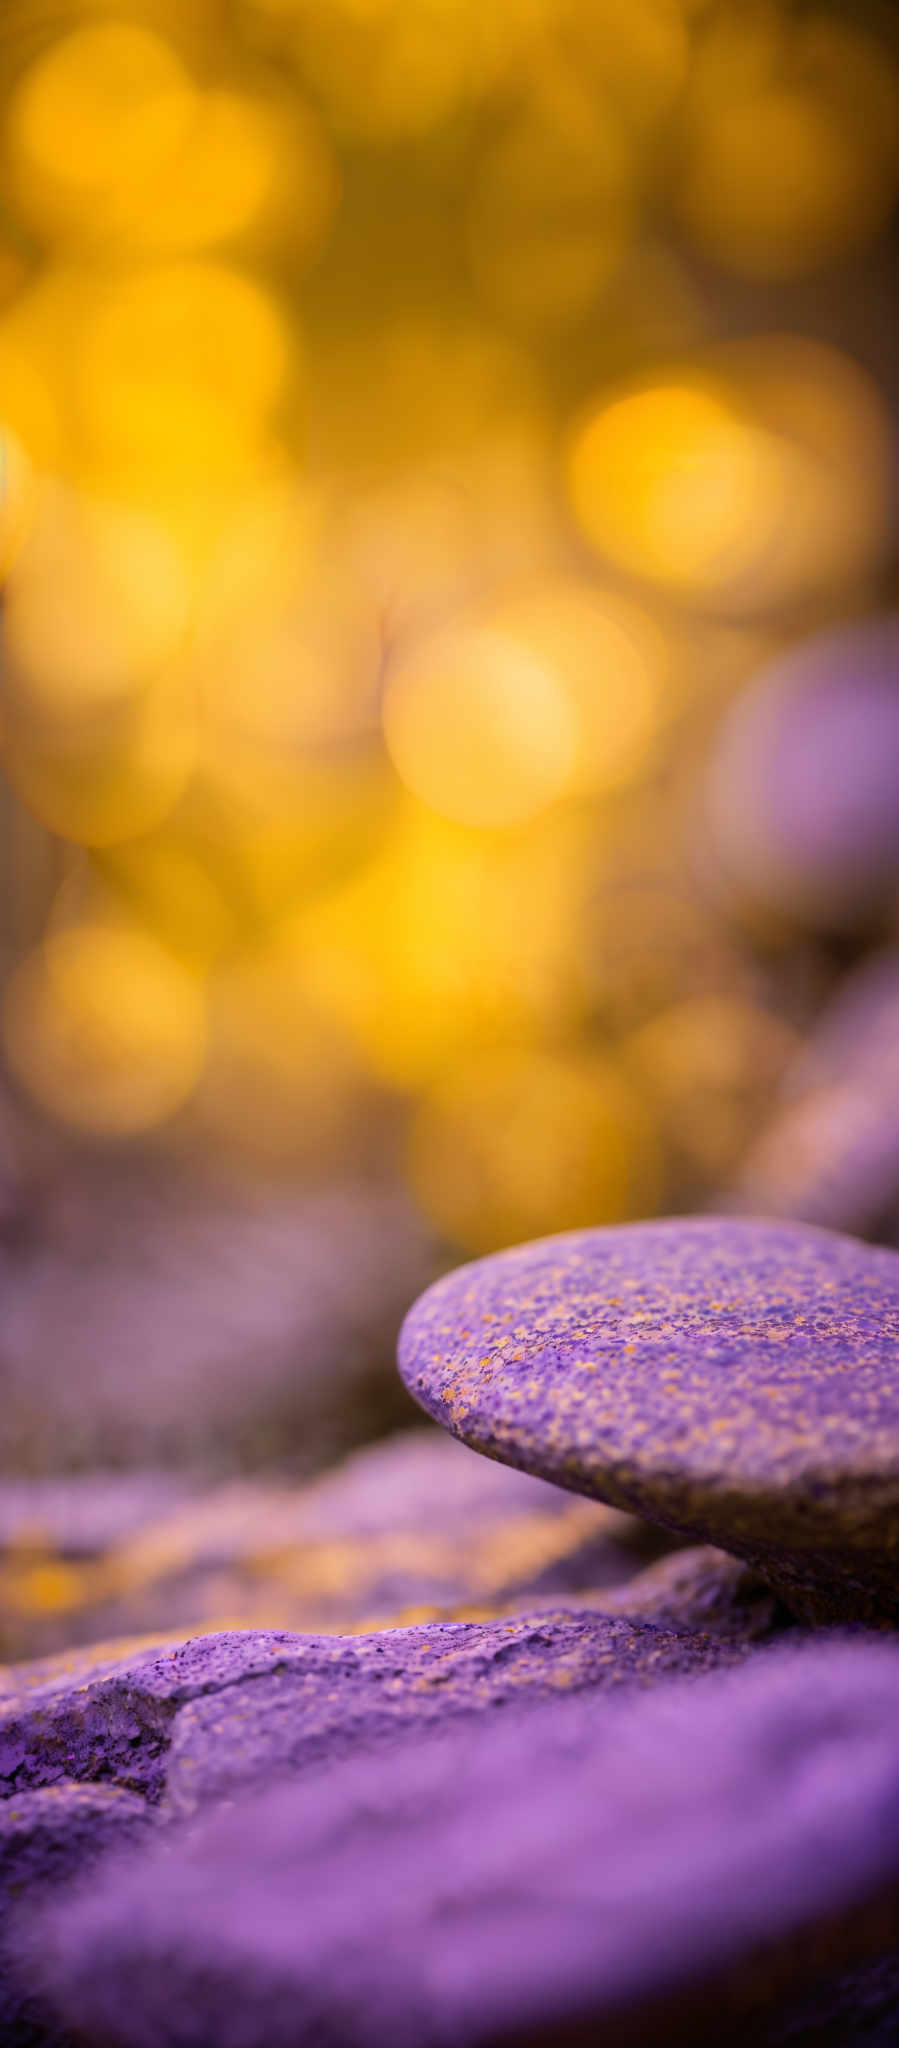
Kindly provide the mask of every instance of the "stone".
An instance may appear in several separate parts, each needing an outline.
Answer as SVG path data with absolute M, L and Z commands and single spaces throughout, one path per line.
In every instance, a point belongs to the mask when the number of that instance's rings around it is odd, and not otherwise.
M 590 1693 L 454 1722 L 390 1750 L 355 1756 L 226 1808 L 111 1866 L 35 1919 L 30 1942 L 40 1992 L 77 2035 L 133 2048 L 176 2042 L 199 2048 L 440 2048 L 538 2048 L 608 2039 L 616 2048 L 765 2040 L 765 2020 L 798 1998 L 819 1973 L 871 1962 L 896 1944 L 899 1921 L 899 1650 L 881 1641 L 830 1638 L 762 1651 L 744 1668 L 671 1683 L 647 1695 Z
M 41 1886 L 59 1883 L 114 1847 L 144 1834 L 152 1819 L 144 1799 L 107 1783 L 88 1784 L 64 1782 L 0 1800 L 0 1898 L 5 1912 L 21 1897 Z
M 648 1524 L 477 1456 L 431 1425 L 405 1431 L 365 1449 L 302 1486 L 280 1477 L 236 1478 L 216 1485 L 144 1479 L 128 1502 L 129 1476 L 84 1475 L 0 1483 L 0 1644 L 9 1660 L 31 1660 L 69 1645 L 138 1634 L 204 1633 L 220 1629 L 281 1627 L 304 1633 L 337 1632 L 425 1619 L 515 1611 L 624 1583 L 669 1541 Z
M 794 1216 L 815 1224 L 899 1244 L 899 949 L 894 944 L 867 956 L 842 982 L 808 1035 L 736 1175 L 730 1191 L 730 1203 L 751 1214 Z
M 0 2035 L 6 2048 L 33 2048 L 33 2044 L 64 2039 L 33 1989 L 34 1968 L 26 1940 L 18 1939 L 17 1916 L 21 1911 L 33 1912 L 39 1900 L 72 1877 L 85 1877 L 110 1850 L 132 1844 L 147 1832 L 152 1815 L 142 1798 L 106 1784 L 62 1783 L 0 1801 Z
M 705 808 L 715 867 L 743 903 L 779 913 L 783 920 L 829 931 L 865 929 L 891 914 L 899 887 L 899 694 L 899 619 L 894 613 L 833 628 L 780 652 L 729 708 L 712 755 Z
M 790 1616 L 770 1586 L 743 1561 L 711 1546 L 687 1547 L 654 1562 L 623 1586 L 610 1589 L 602 1595 L 603 1612 L 609 1615 L 621 1614 L 652 1621 L 656 1626 L 723 1636 L 747 1643 L 768 1639 L 790 1625 Z
M 435 1418 L 477 1450 L 747 1558 L 801 1618 L 898 1619 L 899 1604 L 899 1253 L 795 1223 L 708 1216 L 576 1232 L 513 1249 L 457 1270 L 433 1285 L 406 1318 L 400 1341 L 400 1369 L 408 1388 Z
M 241 1783 L 323 1762 L 366 1744 L 405 1736 L 436 1720 L 505 1707 L 525 1697 L 556 1697 L 581 1688 L 653 1684 L 662 1674 L 695 1672 L 745 1656 L 749 1642 L 628 1617 L 586 1613 L 542 1613 L 482 1623 L 439 1623 L 348 1637 L 294 1635 L 283 1631 L 233 1632 L 115 1651 L 115 1646 L 8 1669 L 0 1686 L 0 1785 L 9 1795 L 67 1780 L 112 1782 L 181 1814 Z
M 296 1644 L 286 1669 L 192 1698 L 176 1714 L 166 1763 L 164 1809 L 182 1819 L 255 1784 L 317 1768 L 375 1745 L 417 1742 L 426 1729 L 461 1718 L 509 1712 L 524 1700 L 558 1699 L 583 1690 L 645 1689 L 673 1676 L 686 1676 L 743 1659 L 750 1639 L 665 1626 L 641 1618 L 552 1612 L 474 1624 L 440 1624 Z

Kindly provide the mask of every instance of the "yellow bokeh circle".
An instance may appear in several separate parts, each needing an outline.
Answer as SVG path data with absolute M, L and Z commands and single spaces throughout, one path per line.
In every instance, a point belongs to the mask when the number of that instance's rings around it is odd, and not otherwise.
M 417 1108 L 409 1138 L 408 1166 L 412 1187 L 429 1218 L 449 1241 L 477 1253 L 567 1228 L 618 1221 L 652 1212 L 660 1196 L 662 1167 L 653 1125 L 638 1096 L 610 1062 L 588 1051 L 560 1054 L 503 1047 L 458 1062 L 425 1095 Z
M 396 667 L 386 689 L 383 710 L 384 733 L 393 764 L 407 788 L 437 813 L 456 822 L 477 827 L 514 826 L 537 816 L 563 789 L 573 768 L 577 744 L 576 722 L 564 689 L 550 669 L 514 637 L 486 628 L 450 630 L 425 642 Z
M 203 994 L 195 980 L 161 947 L 138 930 L 89 923 L 54 932 L 17 967 L 7 987 L 3 1015 L 4 1044 L 12 1070 L 39 1106 L 75 1129 L 99 1136 L 126 1137 L 148 1131 L 168 1119 L 189 1096 L 203 1068 L 206 1038 Z

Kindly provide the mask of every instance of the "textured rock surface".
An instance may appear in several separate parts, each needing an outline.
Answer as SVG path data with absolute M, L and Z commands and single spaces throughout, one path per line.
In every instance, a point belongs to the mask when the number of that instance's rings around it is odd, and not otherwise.
M 899 1615 L 899 1254 L 797 1224 L 718 1218 L 694 1218 L 573 1233 L 527 1245 L 460 1269 L 431 1287 L 407 1317 L 400 1343 L 400 1368 L 410 1389 L 435 1418 L 478 1450 L 724 1547 L 754 1562 L 801 1615 L 855 1618 Z
M 335 1631 L 453 1614 L 460 1606 L 504 1611 L 622 1583 L 669 1541 L 648 1524 L 474 1455 L 443 1432 L 430 1427 L 405 1432 L 356 1454 L 304 1487 L 281 1480 L 236 1480 L 210 1488 L 148 1478 L 129 1501 L 128 1479 L 99 1476 L 0 1484 L 0 1644 L 8 1658 L 33 1658 L 73 1644 L 139 1633 L 202 1632 L 224 1627 L 287 1627 L 305 1632 Z
M 644 1620 L 587 1614 L 549 1613 L 482 1624 L 442 1624 L 296 1645 L 287 1670 L 192 1700 L 178 1712 L 166 1766 L 166 1809 L 180 1817 L 252 1784 L 310 1768 L 385 1741 L 417 1741 L 423 1731 L 445 1721 L 513 1708 L 524 1700 L 552 1699 L 586 1689 L 646 1688 L 674 1675 L 686 1675 L 741 1659 L 747 1647 L 742 1641 L 663 1627 Z
M 625 1614 L 654 1622 L 658 1626 L 733 1637 L 747 1643 L 770 1636 L 789 1626 L 790 1617 L 769 1585 L 740 1560 L 710 1546 L 687 1547 L 653 1563 L 623 1587 L 610 1589 L 601 1598 L 605 1614 Z
M 555 1696 L 581 1688 L 651 1684 L 664 1673 L 699 1671 L 743 1656 L 745 1644 L 715 1635 L 597 1614 L 544 1613 L 486 1623 L 440 1623 L 349 1637 L 292 1635 L 285 1632 L 239 1632 L 195 1638 L 183 1643 L 84 1653 L 27 1667 L 8 1667 L 0 1697 L 0 1781 L 10 1793 L 70 1779 L 113 1781 L 158 1802 L 168 1784 L 172 1809 L 183 1811 L 223 1788 L 346 1753 L 355 1746 L 403 1734 L 441 1718 L 505 1706 L 524 1697 Z
M 831 1970 L 887 1948 L 899 1925 L 899 1653 L 894 1646 L 827 1639 L 812 1646 L 764 1651 L 746 1668 L 615 1700 L 593 1694 L 469 1720 L 392 1753 L 356 1757 L 224 1812 L 95 1881 L 39 1923 L 44 1985 L 61 2016 L 90 2039 L 113 2039 L 119 2048 L 312 2048 L 466 2048 L 501 2041 L 525 2043 L 718 2041 L 749 2017 L 749 2039 L 759 2039 L 765 2003 L 799 1991 L 825 1953 Z

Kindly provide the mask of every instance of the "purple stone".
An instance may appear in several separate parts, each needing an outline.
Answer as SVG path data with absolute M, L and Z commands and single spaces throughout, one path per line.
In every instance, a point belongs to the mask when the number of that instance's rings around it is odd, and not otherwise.
M 100 1652 L 9 1671 L 5 1696 L 0 1696 L 0 1788 L 9 1794 L 70 1779 L 113 1781 L 181 1814 L 261 1777 L 328 1761 L 370 1743 L 402 1738 L 433 1721 L 512 1706 L 526 1697 L 557 1697 L 581 1689 L 654 1684 L 663 1674 L 695 1672 L 743 1657 L 754 1633 L 665 1625 L 645 1616 L 542 1613 L 482 1623 L 438 1623 L 355 1636 L 304 1636 L 278 1632 L 231 1632 L 133 1651 L 116 1659 Z
M 809 1646 L 764 1650 L 746 1667 L 611 1700 L 597 1693 L 485 1715 L 271 1788 L 107 1869 L 36 1922 L 32 1947 L 44 1957 L 39 1986 L 79 2036 L 132 2048 L 384 2048 L 487 2048 L 487 2044 L 631 2043 L 720 2042 L 749 2015 L 751 2041 L 764 2039 L 764 2010 L 815 1979 L 822 1962 L 834 1969 L 888 1950 L 899 1928 L 899 1651 L 891 1644 L 825 1639 Z
M 887 616 L 822 634 L 779 657 L 738 701 L 725 722 L 710 777 L 709 810 L 716 850 L 726 872 L 746 896 L 802 922 L 839 929 L 870 920 L 887 909 L 899 886 L 899 620 Z
M 35 1965 L 16 1923 L 20 1913 L 33 1912 L 37 1902 L 56 1886 L 76 1876 L 83 1877 L 110 1851 L 140 1839 L 152 1823 L 152 1813 L 143 1800 L 114 1786 L 63 1783 L 0 1801 L 0 2039 L 11 2048 L 34 2048 L 34 2044 L 55 2042 L 59 2037 L 51 2017 L 33 1998 Z
M 400 1370 L 410 1390 L 435 1418 L 478 1450 L 748 1558 L 798 1613 L 813 1618 L 899 1617 L 899 1253 L 798 1224 L 723 1218 L 681 1219 L 571 1233 L 514 1249 L 464 1267 L 437 1282 L 410 1311 L 400 1339 Z
M 9 1659 L 39 1658 L 76 1642 L 108 1642 L 117 1636 L 199 1634 L 229 1626 L 258 1630 L 272 1624 L 305 1634 L 402 1625 L 425 1618 L 474 1619 L 561 1602 L 627 1580 L 667 1542 L 648 1524 L 477 1456 L 430 1424 L 367 1447 L 304 1486 L 279 1479 L 237 1479 L 212 1487 L 167 1491 L 137 1484 L 129 1516 L 128 1477 L 86 1476 L 0 1483 L 0 1643 Z M 32 1590 L 44 1564 L 59 1556 L 66 1561 L 69 1598 L 46 1611 Z

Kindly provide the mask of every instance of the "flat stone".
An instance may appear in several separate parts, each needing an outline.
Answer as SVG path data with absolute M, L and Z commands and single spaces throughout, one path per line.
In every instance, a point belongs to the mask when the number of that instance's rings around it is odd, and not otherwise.
M 763 1650 L 748 1666 L 662 1687 L 647 1696 L 590 1694 L 468 1719 L 393 1750 L 358 1756 L 235 1805 L 106 1870 L 36 1922 L 31 1950 L 42 1958 L 38 1987 L 77 2034 L 134 2048 L 178 2041 L 194 2048 L 465 2048 L 586 2043 L 663 2044 L 765 2039 L 762 2021 L 814 1981 L 824 1954 L 832 1971 L 881 1955 L 896 1943 L 899 1915 L 899 1650 L 882 1642 L 824 1639 L 804 1647 Z
M 349 1637 L 296 1635 L 285 1632 L 233 1632 L 115 1652 L 114 1647 L 6 1670 L 0 1695 L 0 1785 L 10 1794 L 66 1780 L 113 1782 L 182 1813 L 242 1782 L 328 1760 L 368 1743 L 401 1735 L 444 1717 L 473 1714 L 529 1697 L 553 1697 L 582 1688 L 653 1684 L 662 1674 L 695 1672 L 744 1656 L 747 1643 L 639 1618 L 560 1612 L 480 1623 L 440 1623 Z
M 192 1699 L 176 1714 L 165 1769 L 164 1811 L 180 1819 L 255 1784 L 318 1767 L 377 1744 L 418 1741 L 426 1729 L 461 1718 L 510 1711 L 524 1700 L 555 1699 L 584 1690 L 646 1689 L 676 1675 L 685 1676 L 743 1659 L 751 1638 L 661 1625 L 643 1618 L 550 1612 L 475 1624 L 438 1624 L 356 1637 L 298 1641 L 286 1669 Z
M 899 1253 L 798 1224 L 715 1217 L 680 1219 L 565 1234 L 477 1261 L 438 1281 L 411 1310 L 400 1338 L 400 1370 L 411 1392 L 434 1417 L 476 1449 L 582 1493 L 593 1495 L 747 1558 L 798 1613 L 811 1618 L 899 1619 Z
M 397 1434 L 350 1457 L 303 1486 L 275 1476 L 159 1490 L 138 1484 L 129 1510 L 126 1479 L 102 1475 L 0 1483 L 0 1646 L 9 1660 L 33 1660 L 58 1648 L 125 1635 L 278 1627 L 304 1633 L 335 1632 L 453 1615 L 458 1608 L 507 1612 L 624 1582 L 669 1542 L 647 1523 L 480 1457 L 431 1425 Z

